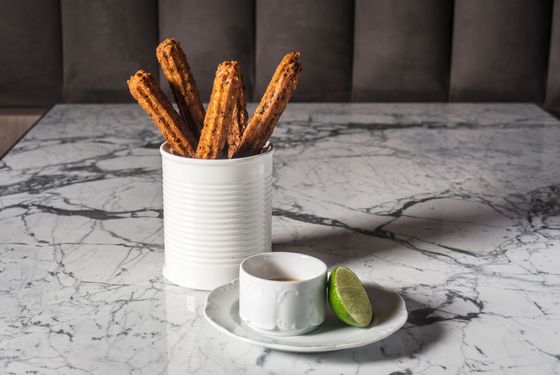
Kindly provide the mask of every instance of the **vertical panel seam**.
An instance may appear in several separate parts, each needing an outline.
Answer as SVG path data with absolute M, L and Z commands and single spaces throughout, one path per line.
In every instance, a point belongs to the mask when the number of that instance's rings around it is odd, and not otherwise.
M 351 10 L 350 14 L 351 20 L 351 27 L 352 29 L 350 35 L 351 40 L 350 43 L 351 47 L 350 54 L 350 67 L 349 78 L 350 82 L 348 86 L 349 91 L 344 100 L 346 102 L 353 102 L 353 88 L 354 82 L 353 80 L 354 66 L 355 32 L 355 8 L 356 0 L 351 0 Z
M 60 51 L 59 50 L 60 58 L 60 88 L 59 92 L 58 101 L 62 102 L 66 102 L 66 91 L 65 68 L 64 40 L 64 24 L 63 19 L 62 0 L 57 0 L 58 7 L 59 21 Z
M 250 74 L 252 75 L 251 80 L 251 91 L 249 101 L 256 102 L 256 63 L 257 65 L 256 57 L 257 45 L 256 47 L 257 39 L 257 0 L 252 0 L 253 4 L 252 6 L 253 8 L 252 25 L 253 29 L 252 52 L 252 65 Z
M 456 6 L 456 1 L 453 0 L 452 4 L 451 15 L 451 22 L 449 44 L 449 54 L 447 76 L 447 92 L 446 101 L 449 102 L 451 101 L 451 84 L 453 64 L 453 53 L 455 45 L 454 41 L 455 41 L 454 35 L 455 31 Z
M 543 81 L 542 97 L 542 101 L 541 106 L 544 107 L 547 105 L 548 95 L 548 90 L 550 69 L 551 63 L 550 64 L 552 45 L 553 39 L 554 21 L 555 9 L 558 4 L 557 0 L 552 0 L 551 2 L 549 15 L 550 15 L 549 23 L 547 52 L 547 56 L 545 60 L 545 64 L 543 78 L 542 76 Z
M 252 74 L 253 76 L 253 83 L 251 91 L 251 101 L 256 102 L 259 100 L 257 96 L 257 84 L 258 86 L 256 73 L 257 71 L 257 46 L 258 18 L 257 13 L 258 15 L 258 1 L 254 1 L 253 12 L 253 58 Z
M 161 36 L 160 23 L 160 0 L 154 0 L 155 2 L 155 10 L 156 16 L 155 14 L 156 28 L 156 46 L 159 45 Z M 156 68 L 157 72 L 154 72 L 154 74 L 156 81 L 160 83 L 161 86 L 162 82 L 160 81 L 161 75 L 161 70 L 160 65 L 157 61 L 156 64 Z
M 356 102 L 356 99 L 354 83 L 354 71 L 356 58 L 355 54 L 356 48 L 355 42 L 356 44 L 356 10 L 357 6 L 356 5 L 358 0 L 353 0 L 353 7 L 352 14 L 353 18 L 352 23 L 352 55 L 350 81 L 351 79 L 350 90 L 350 102 Z

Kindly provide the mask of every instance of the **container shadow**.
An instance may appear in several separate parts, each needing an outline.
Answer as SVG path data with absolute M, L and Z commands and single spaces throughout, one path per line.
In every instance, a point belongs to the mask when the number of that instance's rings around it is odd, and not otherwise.
M 341 258 L 356 259 L 398 251 L 420 251 L 427 248 L 450 255 L 477 257 L 489 255 L 500 243 L 513 238 L 516 234 L 512 227 L 515 223 L 503 213 L 487 204 L 467 200 L 445 199 L 434 203 L 435 207 L 425 206 L 419 211 L 406 216 L 403 210 L 397 217 L 392 215 L 384 216 L 374 214 L 361 220 L 349 220 L 351 225 L 345 222 L 331 219 L 311 222 L 301 221 L 309 225 L 308 229 L 303 229 L 295 235 L 289 233 L 277 235 L 273 243 L 273 251 L 287 251 L 300 252 L 319 257 L 331 267 L 341 262 Z M 455 205 L 456 209 L 449 209 L 447 205 Z
M 436 322 L 431 322 L 427 324 L 417 322 L 412 312 L 422 307 L 423 309 L 427 307 L 426 303 L 409 298 L 403 298 L 410 316 L 404 326 L 389 336 L 380 341 L 357 348 L 321 353 L 287 353 L 288 355 L 309 360 L 317 360 L 323 363 L 338 364 L 350 363 L 357 364 L 402 358 L 404 357 L 411 358 L 422 352 L 429 350 L 430 346 L 444 338 L 445 334 L 444 327 Z M 383 288 L 376 284 L 364 284 L 374 306 L 374 311 L 381 315 L 374 319 L 374 324 L 381 324 L 392 318 L 398 311 L 399 307 L 394 298 L 395 293 Z M 332 323 L 333 315 L 329 310 L 325 329 L 332 329 L 329 324 L 343 326 L 342 322 Z M 375 304 L 383 305 L 376 309 Z

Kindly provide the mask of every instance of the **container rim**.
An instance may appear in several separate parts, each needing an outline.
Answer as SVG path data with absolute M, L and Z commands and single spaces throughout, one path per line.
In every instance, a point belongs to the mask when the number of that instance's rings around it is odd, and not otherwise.
M 291 252 L 276 252 L 272 251 L 270 252 L 257 253 L 246 258 L 240 263 L 240 274 L 243 273 L 250 278 L 267 285 L 298 285 L 314 281 L 327 275 L 328 268 L 325 262 L 318 258 L 303 253 Z M 288 258 L 292 261 L 300 261 L 303 259 L 308 262 L 312 263 L 318 268 L 312 275 L 300 280 L 292 281 L 278 281 L 265 278 L 257 275 L 248 268 L 250 263 L 261 260 L 265 262 L 279 262 L 284 264 L 289 263 L 283 258 Z
M 200 165 L 204 164 L 209 165 L 218 165 L 239 164 L 261 158 L 273 153 L 274 148 L 273 143 L 267 142 L 263 148 L 263 151 L 259 154 L 253 155 L 246 157 L 230 159 L 199 159 L 181 156 L 173 154 L 166 149 L 169 143 L 165 142 L 160 146 L 160 152 L 163 158 L 169 159 L 180 163 Z

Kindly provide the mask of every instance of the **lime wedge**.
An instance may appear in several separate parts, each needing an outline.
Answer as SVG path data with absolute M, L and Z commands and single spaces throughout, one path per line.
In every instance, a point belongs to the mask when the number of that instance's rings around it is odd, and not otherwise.
M 328 298 L 330 305 L 337 317 L 345 323 L 349 325 L 363 328 L 368 326 L 372 319 L 373 314 L 371 304 L 362 282 L 359 279 L 349 268 L 342 266 L 337 266 L 332 270 L 328 283 Z

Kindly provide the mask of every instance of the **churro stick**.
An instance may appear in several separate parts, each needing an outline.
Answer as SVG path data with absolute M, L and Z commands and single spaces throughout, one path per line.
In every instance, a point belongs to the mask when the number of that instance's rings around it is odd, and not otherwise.
M 241 141 L 244 130 L 247 123 L 248 115 L 246 108 L 245 86 L 241 74 L 239 77 L 240 81 L 238 101 L 235 104 L 233 111 L 232 120 L 230 124 L 227 137 L 228 147 L 228 158 L 232 158 L 234 153 L 237 149 Z
M 205 110 L 199 95 L 198 89 L 185 55 L 179 43 L 173 39 L 166 39 L 160 43 L 156 50 L 156 56 L 168 81 L 183 120 L 189 127 L 196 139 L 199 137 L 203 125 L 205 114 Z
M 196 142 L 192 133 L 182 131 L 185 127 L 179 115 L 174 109 L 156 81 L 151 74 L 142 70 L 140 70 L 127 81 L 130 92 L 144 110 L 151 118 L 162 134 L 164 138 L 169 144 L 174 153 L 183 156 L 191 157 L 195 154 Z
M 233 153 L 233 157 L 241 157 L 260 153 L 273 131 L 292 94 L 296 87 L 301 69 L 301 65 L 299 61 L 300 52 L 292 52 L 285 55 L 275 72 L 253 116 L 250 120 L 243 133 L 243 136 L 238 148 Z
M 214 81 L 211 95 L 201 135 L 196 152 L 196 157 L 204 159 L 215 159 L 221 156 L 226 143 L 228 128 L 233 118 L 233 110 L 239 95 L 240 76 L 238 68 L 238 63 L 234 61 L 220 63 L 217 69 Z

